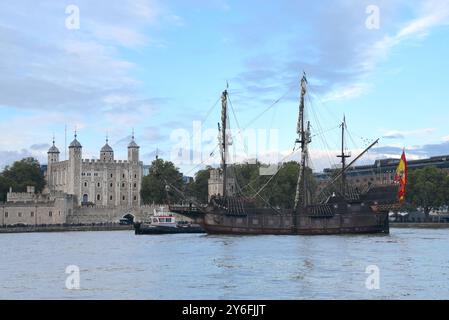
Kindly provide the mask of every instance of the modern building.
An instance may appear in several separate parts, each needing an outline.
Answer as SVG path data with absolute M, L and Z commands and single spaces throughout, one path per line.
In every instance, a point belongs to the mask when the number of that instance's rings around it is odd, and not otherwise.
M 355 166 L 348 169 L 346 173 L 347 181 L 350 184 L 356 186 L 361 186 L 385 184 L 390 184 L 394 183 L 395 173 L 400 160 L 401 159 L 384 159 L 380 160 L 376 160 L 372 165 Z M 447 171 L 449 174 L 449 155 L 444 155 L 425 159 L 413 160 L 408 160 L 407 165 L 408 171 L 410 171 L 427 167 L 435 167 Z M 319 189 L 323 187 L 331 178 L 338 169 L 336 168 L 329 168 L 320 173 L 315 174 L 315 178 L 317 179 L 319 185 Z

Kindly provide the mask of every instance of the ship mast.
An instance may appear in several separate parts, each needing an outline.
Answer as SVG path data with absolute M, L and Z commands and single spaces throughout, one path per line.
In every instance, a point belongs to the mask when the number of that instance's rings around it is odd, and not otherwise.
M 304 98 L 307 91 L 307 81 L 305 72 L 301 80 L 301 93 L 299 109 L 299 114 L 297 126 L 297 130 L 298 138 L 295 142 L 300 144 L 301 152 L 301 157 L 300 172 L 298 178 L 296 189 L 294 208 L 296 210 L 300 203 L 300 198 L 301 184 L 303 189 L 302 202 L 302 207 L 306 208 L 305 207 L 309 204 L 307 183 L 306 174 L 306 161 L 308 157 L 308 144 L 311 142 L 309 130 L 310 130 L 310 123 L 308 122 L 306 127 L 305 125 Z
M 227 162 L 226 164 L 227 156 L 227 138 L 226 134 L 227 122 L 227 97 L 228 95 L 227 90 L 224 90 L 221 97 L 222 104 L 221 123 L 221 139 L 220 144 L 221 148 L 221 163 L 223 179 L 223 197 L 226 197 L 227 193 Z
M 346 127 L 346 125 L 345 116 L 341 125 L 342 131 L 342 138 L 341 143 L 342 141 L 341 148 L 341 154 L 336 157 L 341 158 L 342 167 L 341 180 L 341 194 L 344 198 L 345 197 L 346 191 L 346 158 L 348 158 L 352 156 L 349 154 L 345 154 L 345 144 L 344 135 Z

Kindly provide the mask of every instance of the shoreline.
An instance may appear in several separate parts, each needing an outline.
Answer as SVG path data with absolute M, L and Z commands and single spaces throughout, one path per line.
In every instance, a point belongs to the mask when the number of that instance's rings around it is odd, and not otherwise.
M 32 226 L 14 227 L 10 227 L 0 226 L 0 234 L 15 233 L 49 232 L 78 232 L 101 231 L 115 231 L 134 230 L 133 225 L 110 225 L 82 225 L 50 226 Z M 449 223 L 390 223 L 390 228 L 409 228 L 432 229 L 449 229 Z
M 444 229 L 449 228 L 449 223 L 431 223 L 433 222 L 421 223 L 417 222 L 411 223 L 407 223 L 403 222 L 405 223 L 390 223 L 390 228 L 418 228 L 437 229 Z
M 12 227 L 0 227 L 0 234 L 13 233 L 21 233 L 44 232 L 77 232 L 81 231 L 85 232 L 92 231 L 111 231 L 130 230 L 134 230 L 133 225 L 68 225 L 64 226 L 34 226 Z

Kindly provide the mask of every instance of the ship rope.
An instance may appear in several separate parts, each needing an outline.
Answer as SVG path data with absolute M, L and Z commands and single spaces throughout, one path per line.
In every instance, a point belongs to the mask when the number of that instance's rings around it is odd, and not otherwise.
M 270 178 L 254 195 L 255 196 L 259 195 L 272 180 L 273 180 L 283 167 L 284 163 L 284 161 L 288 158 L 292 156 L 300 150 L 295 150 L 293 151 L 282 159 L 281 161 L 282 165 L 280 165 L 276 171 Z

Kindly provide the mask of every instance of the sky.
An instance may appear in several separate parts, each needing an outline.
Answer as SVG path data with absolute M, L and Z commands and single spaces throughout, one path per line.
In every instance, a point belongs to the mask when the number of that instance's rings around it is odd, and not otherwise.
M 107 0 L 34 1 L 17 0 L 0 2 L 0 168 L 31 155 L 45 164 L 53 136 L 65 160 L 65 132 L 67 127 L 67 144 L 71 142 L 75 129 L 83 148 L 83 158 L 97 158 L 107 136 L 117 159 L 126 159 L 128 143 L 134 130 L 143 163 L 148 165 L 157 155 L 176 164 L 184 174 L 191 175 L 206 165 L 217 165 L 219 161 L 217 142 L 221 92 L 228 87 L 229 94 L 228 111 L 232 136 L 231 161 L 253 161 L 275 162 L 300 159 L 295 144 L 301 76 L 307 72 L 306 114 L 311 126 L 310 164 L 316 172 L 336 164 L 340 141 L 339 125 L 345 116 L 347 126 L 346 146 L 354 157 L 376 138 L 381 140 L 359 163 L 364 164 L 382 158 L 399 158 L 404 148 L 410 160 L 449 153 L 449 0 L 412 1 L 398 0 L 259 1 L 197 0 Z

